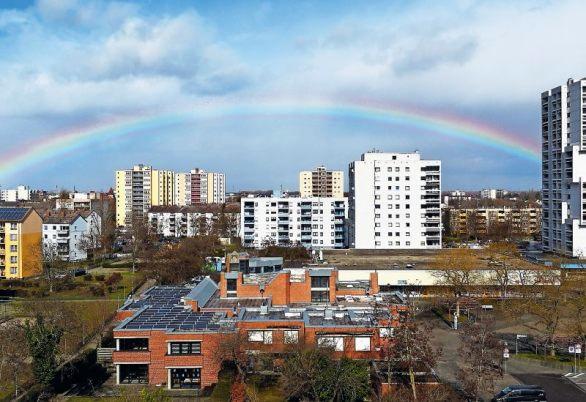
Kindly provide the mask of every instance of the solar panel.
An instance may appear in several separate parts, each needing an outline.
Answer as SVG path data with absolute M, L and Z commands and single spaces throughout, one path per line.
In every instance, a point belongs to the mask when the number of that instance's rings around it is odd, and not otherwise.
M 26 215 L 29 212 L 30 208 L 23 208 L 15 207 L 1 208 L 0 206 L 0 221 L 21 221 Z

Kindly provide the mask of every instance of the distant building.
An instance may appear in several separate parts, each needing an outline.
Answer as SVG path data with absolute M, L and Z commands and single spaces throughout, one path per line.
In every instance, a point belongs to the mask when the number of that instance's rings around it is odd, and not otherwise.
M 208 172 L 202 169 L 196 168 L 187 173 L 176 173 L 176 186 L 175 205 L 180 206 L 184 206 L 202 204 L 224 203 L 226 201 L 225 180 L 225 175 L 222 173 Z
M 41 242 L 42 220 L 38 213 L 33 208 L 0 208 L 0 278 L 11 279 L 18 279 L 33 276 L 41 274 L 42 269 L 41 250 L 40 246 Z
M 499 189 L 482 189 L 480 193 L 480 197 L 483 199 L 497 199 L 502 198 L 508 194 L 509 193 L 505 190 Z
M 347 216 L 347 198 L 323 197 L 300 198 L 256 197 L 241 198 L 241 230 L 242 244 L 246 247 L 262 248 L 264 244 L 287 245 L 298 244 L 310 248 L 343 248 L 347 246 L 345 224 Z
M 49 216 L 43 220 L 43 243 L 45 251 L 53 253 L 61 259 L 65 261 L 79 261 L 88 259 L 88 251 L 93 253 L 93 248 L 97 247 L 99 243 L 99 238 L 101 231 L 101 220 L 98 214 L 92 211 L 83 214 L 79 213 L 69 214 L 58 214 Z
M 586 95 L 586 78 L 576 81 L 569 79 L 566 84 L 541 93 L 542 161 L 542 200 L 543 211 L 542 244 L 544 250 L 574 257 L 586 257 L 586 110 L 584 106 Z
M 441 178 L 441 162 L 437 160 L 422 160 L 419 153 L 391 153 L 369 152 L 362 155 L 361 160 L 352 162 L 349 167 L 349 240 L 351 248 L 364 249 L 434 249 L 441 248 L 441 221 L 440 210 Z
M 196 205 L 184 207 L 170 206 L 172 207 L 153 207 L 148 213 L 148 221 L 150 226 L 154 232 L 161 236 L 168 237 L 192 237 L 198 235 L 206 235 L 210 234 L 215 230 L 220 232 L 216 233 L 221 237 L 239 237 L 240 233 L 240 210 L 239 205 L 232 204 L 224 206 L 220 205 Z
M 6 189 L 0 190 L 0 201 L 7 202 L 30 201 L 32 193 L 30 187 L 22 185 L 18 185 L 16 189 Z
M 96 192 L 91 192 L 77 192 L 69 193 L 68 198 L 57 198 L 55 201 L 57 210 L 81 211 L 98 210 L 102 210 L 104 205 L 109 204 L 115 200 L 112 194 Z
M 467 201 L 472 200 L 472 195 L 471 195 L 466 192 L 459 190 L 453 190 L 455 191 L 451 191 L 444 195 L 443 200 L 443 201 L 445 205 L 449 205 L 455 202 Z
M 312 171 L 301 171 L 299 175 L 299 187 L 300 197 L 329 197 L 340 198 L 344 196 L 344 176 L 342 171 L 334 171 L 326 170 L 325 166 L 320 166 Z
M 536 235 L 540 232 L 541 224 L 541 208 L 524 208 L 496 207 L 494 208 L 448 208 L 445 212 L 448 216 L 451 235 L 461 237 L 476 237 L 480 238 L 493 236 L 502 237 L 528 237 Z
M 115 188 L 116 204 L 116 222 L 117 226 L 123 226 L 130 225 L 133 219 L 143 219 L 151 206 L 164 205 L 173 205 L 174 189 L 174 173 L 170 171 L 161 171 L 152 169 L 150 166 L 142 165 L 137 165 L 130 169 L 116 171 L 116 184 Z

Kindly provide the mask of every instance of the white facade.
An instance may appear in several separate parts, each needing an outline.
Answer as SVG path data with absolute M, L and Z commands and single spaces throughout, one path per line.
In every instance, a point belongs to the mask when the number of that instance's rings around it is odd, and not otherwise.
M 576 257 L 586 257 L 586 78 L 574 82 L 571 78 L 566 85 L 559 86 L 541 94 L 542 118 L 542 243 L 544 250 Z
M 16 189 L 8 189 L 0 190 L 0 201 L 8 202 L 29 201 L 31 198 L 31 192 L 30 187 L 22 185 L 18 185 Z
M 484 199 L 493 199 L 502 198 L 507 195 L 507 191 L 499 189 L 482 189 L 480 193 L 480 197 Z
M 440 205 L 441 183 L 441 162 L 437 160 L 421 160 L 419 153 L 391 153 L 369 152 L 362 155 L 361 160 L 352 162 L 349 167 L 349 247 L 360 249 L 441 249 L 441 218 Z
M 322 248 L 343 248 L 347 246 L 345 224 L 347 217 L 347 198 L 319 197 L 304 198 L 296 197 L 287 198 L 269 197 L 251 197 L 241 198 L 241 228 L 242 244 L 246 247 L 260 248 L 267 243 L 282 245 L 299 244 L 309 248 L 317 249 Z
M 48 248 L 54 249 L 60 258 L 66 261 L 78 261 L 88 259 L 87 249 L 98 244 L 101 225 L 101 219 L 97 213 L 92 212 L 85 218 L 79 214 L 72 218 L 59 218 L 51 217 L 47 218 L 43 224 L 43 243 Z
M 157 234 L 166 237 L 193 237 L 197 235 L 205 235 L 209 234 L 215 223 L 219 218 L 219 214 L 211 212 L 200 212 L 170 211 L 158 212 L 150 211 L 148 214 L 148 222 Z M 227 223 L 231 229 L 229 231 L 230 237 L 240 237 L 240 213 L 225 213 L 226 217 Z M 204 233 L 199 233 L 203 230 Z

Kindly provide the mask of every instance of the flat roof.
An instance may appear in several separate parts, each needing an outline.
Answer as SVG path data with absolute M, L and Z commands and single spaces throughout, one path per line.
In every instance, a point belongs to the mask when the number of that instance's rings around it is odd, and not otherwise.
M 138 310 L 135 314 L 117 326 L 115 330 L 163 330 L 171 332 L 183 332 L 233 330 L 234 326 L 232 321 L 226 319 L 225 313 L 207 312 L 195 312 L 182 300 L 191 293 L 195 288 L 175 286 L 155 286 L 144 293 L 139 300 L 131 301 L 123 306 L 122 310 Z M 207 283 L 203 282 L 204 286 L 199 288 L 206 291 L 210 288 Z

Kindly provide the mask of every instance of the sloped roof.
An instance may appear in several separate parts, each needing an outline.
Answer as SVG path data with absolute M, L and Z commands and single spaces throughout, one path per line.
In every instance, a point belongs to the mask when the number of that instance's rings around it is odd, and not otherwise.
M 0 207 L 0 221 L 9 222 L 22 222 L 30 212 L 33 209 L 29 207 L 11 207 L 7 208 L 3 207 Z
M 210 278 L 206 276 L 199 284 L 193 288 L 185 298 L 190 300 L 197 301 L 198 306 L 205 306 L 210 299 L 218 289 L 217 284 Z

